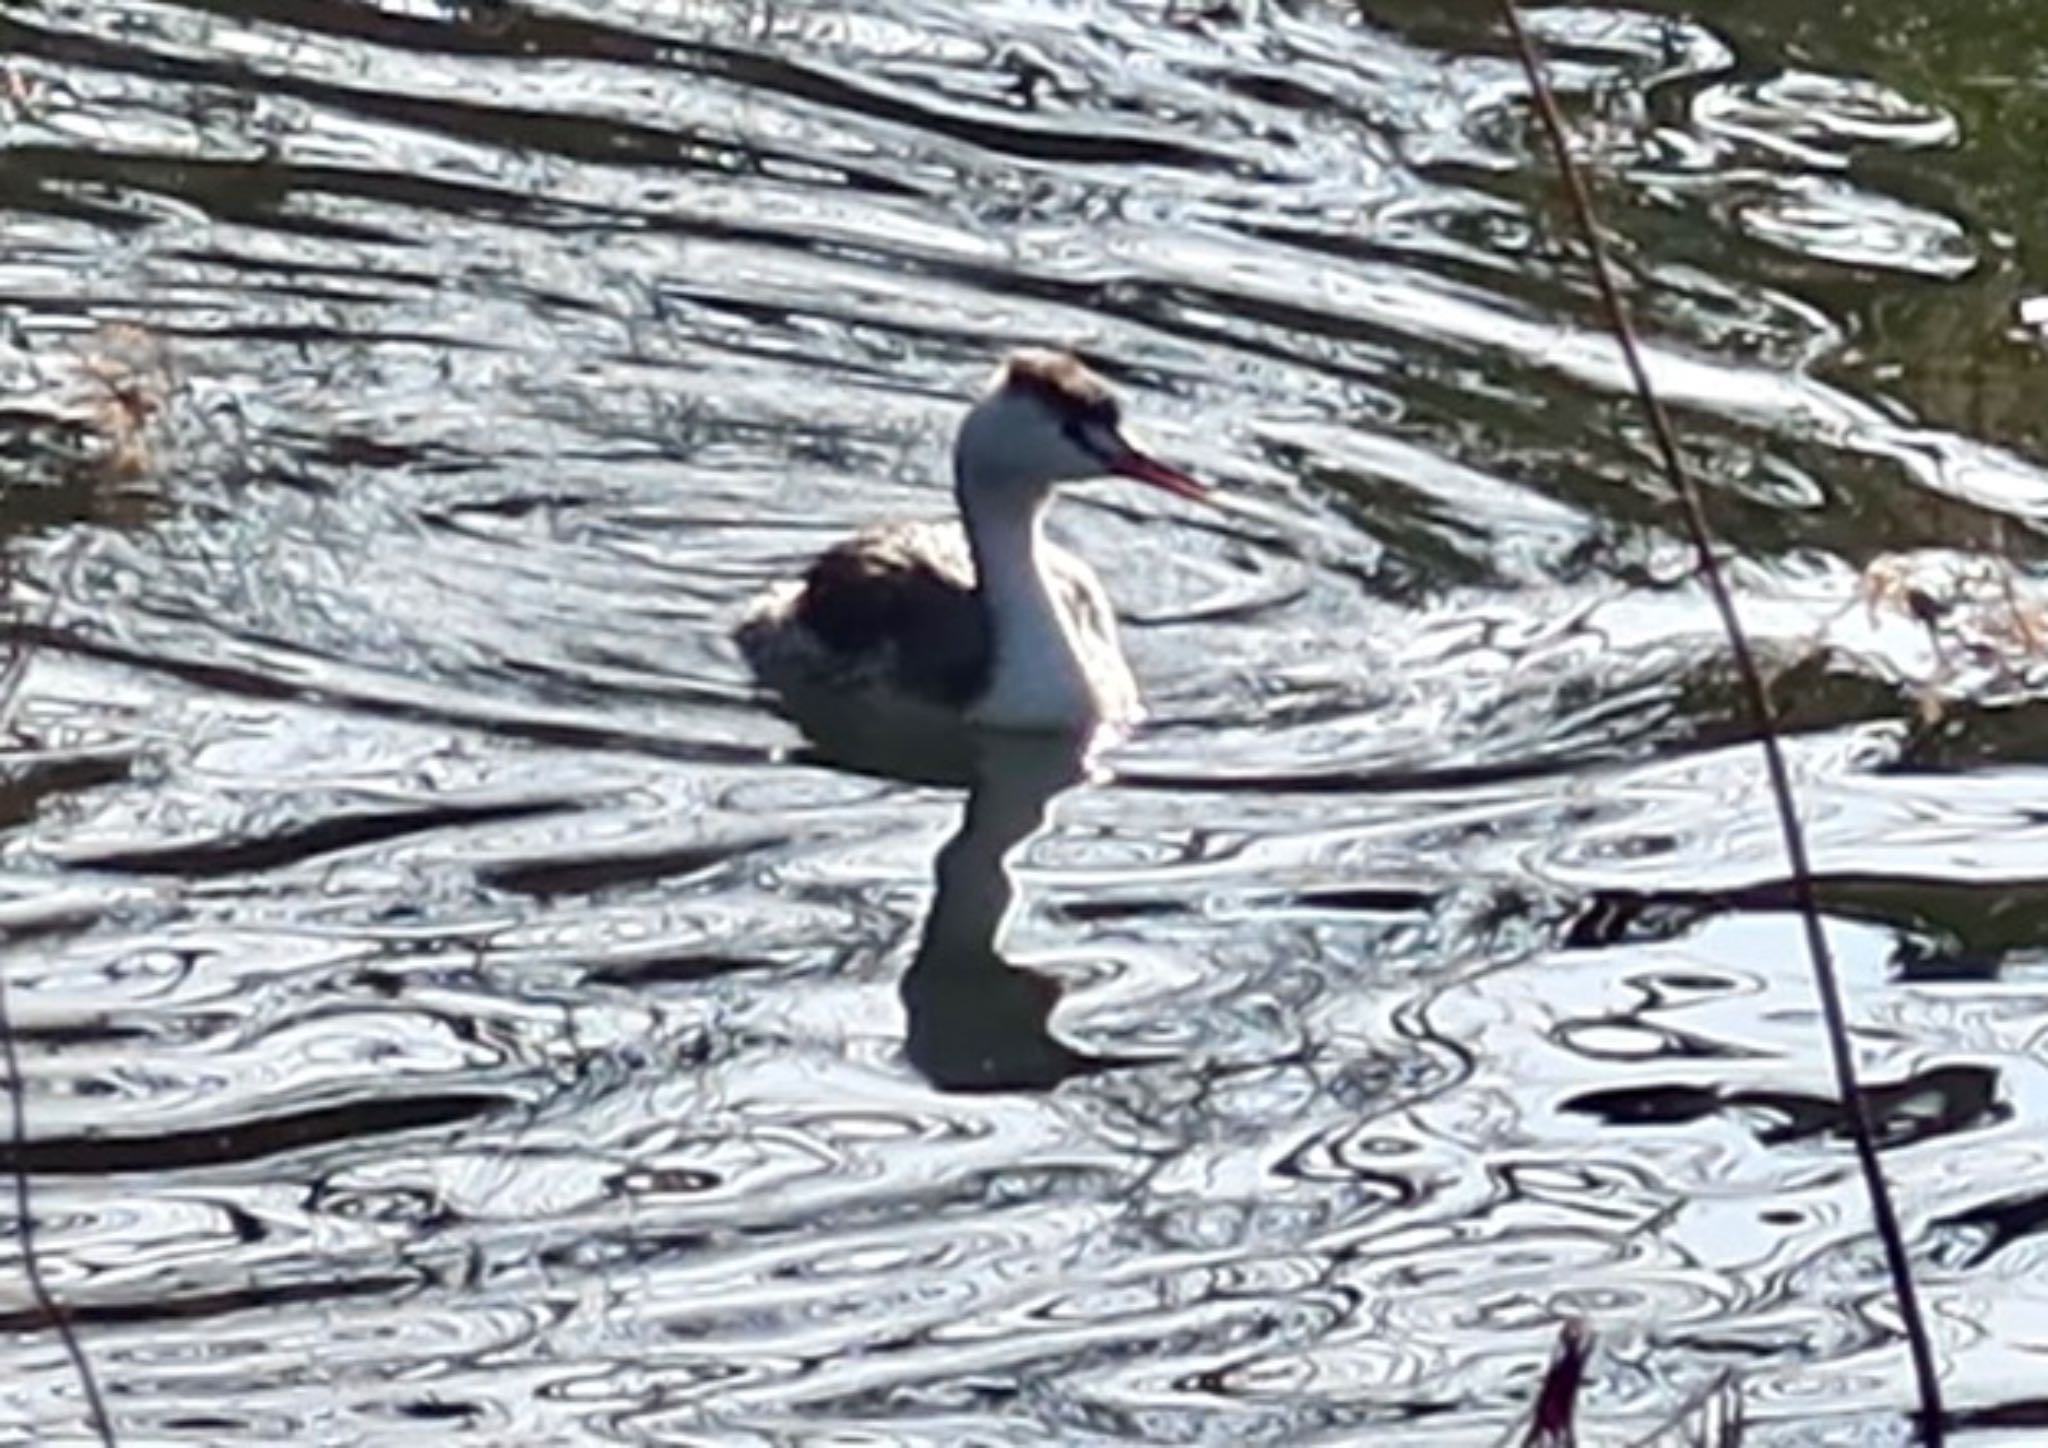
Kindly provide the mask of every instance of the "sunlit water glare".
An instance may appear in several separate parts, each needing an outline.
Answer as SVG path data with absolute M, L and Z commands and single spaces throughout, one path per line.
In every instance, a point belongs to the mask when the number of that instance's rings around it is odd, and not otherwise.
M 0 909 L 41 1247 L 132 1442 L 1496 1443 L 1526 1409 L 1562 1320 L 1595 1328 L 1584 1441 L 1634 1442 L 1733 1373 L 1758 1444 L 1903 1442 L 1909 1378 L 1820 1039 L 1763 776 L 1728 668 L 1490 4 L 812 3 L 322 4 L 28 0 L 0 12 L 0 298 L 8 599 L 32 646 L 0 759 Z M 1956 1409 L 2048 1422 L 2044 1381 L 2048 790 L 2038 524 L 2048 511 L 2042 218 L 2030 208 L 2048 29 L 1888 2 L 1846 27 L 1834 5 L 1532 10 L 1781 706 L 1830 922 Z M 1155 447 L 1242 505 L 1212 512 L 1097 485 L 1061 505 L 1058 533 L 1106 574 L 1152 721 L 1094 761 L 992 745 L 948 784 L 835 767 L 754 696 L 728 633 L 745 600 L 862 521 L 943 512 L 950 428 L 1003 349 L 1074 344 L 1114 378 Z M 75 1379 L 12 1266 L 0 1273 L 0 1434 L 51 1442 L 85 1429 Z

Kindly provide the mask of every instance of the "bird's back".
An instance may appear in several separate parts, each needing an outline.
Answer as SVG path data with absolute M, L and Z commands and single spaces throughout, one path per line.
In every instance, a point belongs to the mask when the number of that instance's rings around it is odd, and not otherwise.
M 799 584 L 770 595 L 750 612 L 735 637 L 763 682 L 782 690 L 809 688 L 894 694 L 938 708 L 960 710 L 986 687 L 992 665 L 990 627 L 964 534 L 956 524 L 924 522 L 886 525 L 865 530 L 819 554 Z

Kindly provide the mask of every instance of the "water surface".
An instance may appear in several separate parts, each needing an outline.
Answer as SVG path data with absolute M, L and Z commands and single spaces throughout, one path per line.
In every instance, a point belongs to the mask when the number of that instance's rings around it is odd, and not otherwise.
M 288 5 L 251 0 L 19 0 L 0 11 L 2 533 L 20 661 L 0 775 L 0 909 L 42 1249 L 133 1442 L 513 1442 L 1494 1443 L 1525 1409 L 1562 1320 L 1600 1334 L 1583 1405 L 1590 1442 L 1632 1442 L 1734 1375 L 1757 1443 L 1902 1442 L 1908 1376 L 1821 1044 L 1762 775 L 1729 670 L 1491 5 L 1054 3 Z M 1787 726 L 1830 919 L 1955 1408 L 1984 1422 L 2041 1423 L 2048 828 L 2040 523 L 2048 514 L 2048 239 L 2035 178 L 2048 130 L 2048 14 L 2030 1 L 1739 4 L 1532 10 Z M 949 429 L 1000 351 L 1074 344 L 1114 377 L 1158 449 L 1246 503 L 1222 513 L 1093 485 L 1061 507 L 1060 535 L 1108 575 L 1153 720 L 1094 762 L 991 746 L 941 783 L 836 767 L 754 696 L 726 632 L 745 599 L 863 520 L 943 511 Z M 25 1440 L 83 1431 L 76 1380 L 20 1287 L 6 1287 L 0 1424 Z

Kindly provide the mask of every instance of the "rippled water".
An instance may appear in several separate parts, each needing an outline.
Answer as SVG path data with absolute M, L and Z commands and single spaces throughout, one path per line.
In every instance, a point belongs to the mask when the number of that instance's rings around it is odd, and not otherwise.
M 1756 1443 L 1900 1442 L 1909 1381 L 1824 1058 L 1763 784 L 1734 687 L 1489 4 L 779 3 L 17 0 L 1 9 L 1 519 L 23 659 L 0 780 L 0 909 L 42 1247 L 132 1441 L 1494 1442 L 1524 1413 L 1561 1320 L 1600 1334 L 1582 1406 L 1590 1442 L 1633 1442 L 1733 1373 Z M 2048 130 L 2048 16 L 2035 3 L 1739 4 L 1533 10 L 1782 706 L 1832 922 L 1955 1407 L 1984 1425 L 2046 1423 L 2048 799 L 2041 521 L 2048 516 L 2048 246 L 2037 173 Z M 1096 487 L 1062 507 L 1062 536 L 1108 572 L 1154 720 L 1094 764 L 991 744 L 963 789 L 832 767 L 753 696 L 726 630 L 747 597 L 861 520 L 942 511 L 949 428 L 1002 348 L 1075 343 L 1119 381 L 1160 449 L 1244 501 L 1215 515 Z M 11 1268 L 0 1289 L 9 1442 L 82 1432 L 77 1384 Z

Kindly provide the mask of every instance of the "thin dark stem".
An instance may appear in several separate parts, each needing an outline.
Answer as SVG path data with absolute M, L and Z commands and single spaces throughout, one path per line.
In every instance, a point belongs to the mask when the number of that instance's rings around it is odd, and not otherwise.
M 1499 0 L 1499 8 L 1518 50 L 1578 226 L 1584 236 L 1601 300 L 1650 426 L 1664 471 L 1681 503 L 1686 529 L 1697 556 L 1697 567 L 1728 640 L 1764 760 L 1787 857 L 1793 898 L 1800 916 L 1834 1070 L 1897 1301 L 1919 1391 L 1923 1440 L 1936 1448 L 1943 1442 L 1944 1418 L 1936 1362 L 1913 1279 L 1910 1257 L 1880 1160 L 1874 1124 L 1857 1077 L 1843 994 L 1822 921 L 1806 844 L 1772 702 L 1716 554 L 1700 491 L 1684 464 L 1673 426 L 1653 387 L 1581 173 L 1570 152 L 1565 126 L 1533 45 L 1520 20 L 1514 0 Z
M 60 1337 L 79 1381 L 92 1423 L 101 1442 L 111 1448 L 117 1441 L 91 1364 L 68 1316 L 52 1294 L 43 1275 L 35 1243 L 30 1184 L 24 1147 L 27 1130 L 23 1077 L 19 1065 L 9 1009 L 4 971 L 0 971 L 0 1055 L 10 1102 L 10 1139 L 14 1146 L 12 1178 L 17 1237 L 25 1276 L 35 1303 Z
M 26 1092 L 16 1046 L 6 980 L 7 951 L 0 947 L 0 1065 L 10 1106 L 11 1171 L 16 1235 L 26 1280 L 38 1309 L 57 1332 L 71 1362 L 95 1430 L 102 1444 L 112 1448 L 117 1439 L 91 1364 L 69 1318 L 48 1287 L 37 1250 L 28 1164 Z M 10 625 L 8 658 L 0 673 L 0 730 L 4 730 L 18 685 L 26 674 L 31 647 L 24 629 Z M 59 590 L 53 587 L 48 610 L 53 613 Z M 0 558 L 0 580 L 4 580 L 8 563 Z

